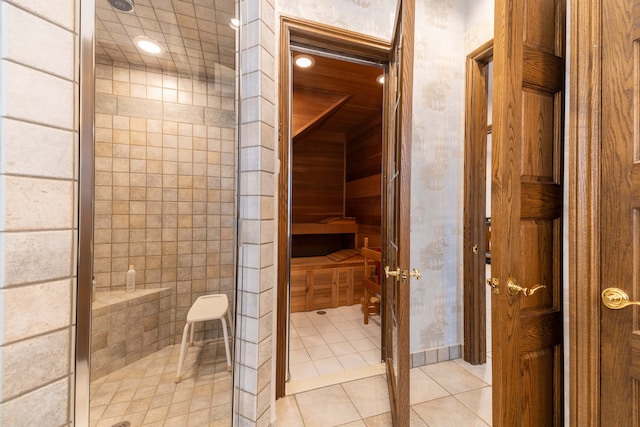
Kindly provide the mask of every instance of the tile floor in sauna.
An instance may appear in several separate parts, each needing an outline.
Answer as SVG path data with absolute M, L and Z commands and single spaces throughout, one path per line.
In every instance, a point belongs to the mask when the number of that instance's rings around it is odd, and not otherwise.
M 381 354 L 380 345 L 381 341 L 380 316 L 371 316 L 368 325 L 364 325 L 360 304 L 355 305 L 305 312 L 290 313 L 289 370 L 292 382 L 373 365 L 379 365 L 381 361 Z M 317 314 L 322 311 L 326 314 Z

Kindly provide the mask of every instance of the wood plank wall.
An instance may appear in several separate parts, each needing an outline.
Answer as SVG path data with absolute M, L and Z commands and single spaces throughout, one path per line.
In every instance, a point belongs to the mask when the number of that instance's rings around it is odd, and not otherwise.
M 363 247 L 364 238 L 369 238 L 369 247 L 379 247 L 381 230 L 381 172 L 382 150 L 382 129 L 381 116 L 377 115 L 364 127 L 348 136 L 346 152 L 346 183 L 345 202 L 346 206 L 345 215 L 357 217 L 360 228 L 358 239 L 358 247 Z
M 360 227 L 357 246 L 362 248 L 365 238 L 369 238 L 370 247 L 380 247 L 381 219 L 381 168 L 382 146 L 382 125 L 380 117 L 374 117 L 368 124 L 350 135 L 324 130 L 318 130 L 294 141 L 292 168 L 292 223 L 315 222 L 326 217 L 337 216 L 356 217 Z M 340 243 L 337 236 L 329 243 L 325 241 L 313 241 L 310 236 L 303 239 L 297 239 L 295 246 L 299 249 L 307 248 L 297 256 L 309 256 L 314 253 L 313 248 L 306 247 L 316 245 L 328 248 Z
M 315 222 L 325 217 L 344 216 L 345 149 L 346 138 L 345 134 L 318 130 L 294 142 L 292 166 L 292 222 L 296 223 L 305 222 Z

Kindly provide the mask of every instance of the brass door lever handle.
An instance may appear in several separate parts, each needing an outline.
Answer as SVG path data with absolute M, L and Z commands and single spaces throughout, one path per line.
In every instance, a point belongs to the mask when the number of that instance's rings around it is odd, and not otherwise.
M 385 266 L 384 271 L 386 279 L 387 278 L 389 278 L 391 276 L 397 277 L 400 276 L 400 272 L 401 272 L 400 268 L 398 268 L 395 270 L 390 270 L 389 266 Z
M 628 294 L 624 291 L 618 288 L 607 288 L 602 292 L 601 297 L 602 301 L 605 306 L 610 309 L 621 309 L 626 307 L 630 305 L 640 305 L 640 302 L 636 301 L 630 301 Z
M 517 281 L 517 280 L 513 278 L 508 278 L 507 285 L 508 291 L 510 295 L 516 295 L 521 292 L 525 296 L 531 296 L 537 291 L 547 286 L 543 285 L 538 285 L 540 284 L 535 285 L 531 288 L 521 287 Z

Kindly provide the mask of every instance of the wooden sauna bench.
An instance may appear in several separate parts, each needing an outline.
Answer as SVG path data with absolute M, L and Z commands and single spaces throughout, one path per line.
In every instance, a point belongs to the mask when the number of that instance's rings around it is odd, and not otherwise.
M 303 257 L 291 258 L 290 275 L 290 312 L 307 311 L 349 305 L 360 303 L 364 293 L 362 282 L 364 275 L 364 258 L 358 254 L 341 261 L 333 261 L 327 256 Z

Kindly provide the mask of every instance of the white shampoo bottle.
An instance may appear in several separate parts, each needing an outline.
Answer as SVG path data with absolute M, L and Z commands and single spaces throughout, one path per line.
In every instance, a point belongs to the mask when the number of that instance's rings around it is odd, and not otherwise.
M 132 292 L 135 290 L 136 272 L 133 265 L 130 265 L 126 277 L 126 291 L 128 292 Z

